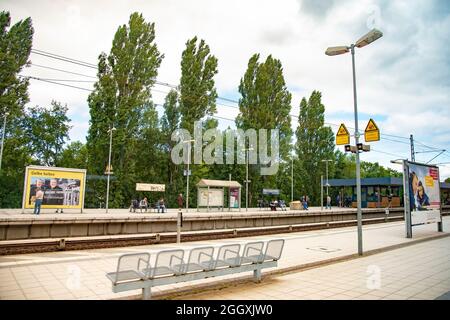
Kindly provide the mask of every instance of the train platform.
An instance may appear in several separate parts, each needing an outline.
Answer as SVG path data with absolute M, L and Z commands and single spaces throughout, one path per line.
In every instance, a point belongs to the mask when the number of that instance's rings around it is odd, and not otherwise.
M 443 217 L 444 233 L 439 233 L 435 224 L 416 226 L 413 230 L 413 239 L 406 239 L 404 222 L 393 222 L 380 225 L 363 225 L 363 241 L 365 256 L 357 257 L 357 240 L 356 227 L 348 227 L 332 230 L 318 230 L 302 232 L 229 239 L 189 242 L 178 244 L 162 244 L 142 246 L 101 249 L 0 256 L 0 299 L 130 299 L 141 299 L 141 290 L 136 290 L 123 293 L 112 293 L 110 281 L 104 275 L 115 270 L 118 257 L 124 253 L 155 252 L 161 249 L 178 248 L 186 249 L 203 245 L 218 245 L 226 243 L 244 243 L 251 240 L 281 238 L 286 240 L 283 254 L 277 267 L 263 272 L 263 281 L 256 286 L 273 284 L 286 276 L 290 279 L 291 274 L 303 274 L 302 270 L 321 270 L 326 264 L 330 267 L 353 263 L 360 268 L 346 271 L 345 267 L 338 269 L 340 273 L 327 275 L 331 285 L 332 277 L 341 277 L 348 285 L 355 284 L 355 292 L 360 283 L 351 283 L 353 277 L 360 282 L 367 278 L 367 270 L 363 267 L 366 260 L 375 265 L 380 258 L 380 263 L 383 277 L 391 272 L 392 268 L 399 268 L 389 282 L 400 287 L 391 298 L 413 298 L 416 294 L 401 291 L 422 281 L 418 277 L 433 278 L 425 284 L 432 286 L 430 290 L 436 297 L 450 290 L 449 274 L 450 262 L 449 255 L 450 217 Z M 244 284 L 247 288 L 251 282 L 251 275 L 243 274 L 157 287 L 153 290 L 153 299 L 196 298 L 193 293 L 205 293 L 209 290 L 232 290 Z M 314 281 L 319 280 L 315 276 L 305 283 L 305 288 L 317 288 L 314 295 L 308 297 L 320 299 L 332 297 L 319 294 L 328 287 L 314 286 Z M 421 251 L 423 266 L 418 265 L 410 270 L 410 262 Z M 404 276 L 411 275 L 410 284 L 396 282 L 403 272 Z M 294 299 L 294 295 L 280 293 L 278 297 L 269 296 L 272 299 Z M 429 243 L 440 243 L 427 253 L 422 247 Z M 358 298 L 365 294 L 378 297 L 374 290 L 369 290 L 351 298 Z M 248 295 L 246 299 L 269 298 L 259 295 Z M 431 265 L 434 261 L 439 261 L 439 266 Z M 391 260 L 392 265 L 381 264 Z M 353 292 L 353 288 L 343 288 L 347 291 Z M 302 286 L 300 279 L 297 285 Z

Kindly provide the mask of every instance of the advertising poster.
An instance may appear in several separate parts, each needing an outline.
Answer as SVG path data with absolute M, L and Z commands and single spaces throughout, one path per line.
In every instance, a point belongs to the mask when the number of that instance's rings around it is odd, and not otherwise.
M 86 170 L 46 167 L 37 167 L 31 166 L 26 168 L 25 181 L 24 208 L 34 208 L 35 197 L 38 189 L 42 190 L 44 194 L 42 208 L 82 209 L 83 204 Z
M 208 189 L 206 188 L 199 188 L 199 201 L 198 206 L 202 206 L 205 207 L 209 205 L 209 206 L 213 207 L 217 206 L 218 207 L 223 207 L 224 198 L 224 194 L 222 189 L 210 189 L 208 194 Z M 208 203 L 208 199 L 209 197 L 209 201 Z
M 414 163 L 408 163 L 407 167 L 409 186 L 409 200 L 411 216 L 411 224 L 414 225 L 441 222 L 440 203 L 439 167 L 425 165 Z
M 239 208 L 239 188 L 230 188 L 230 208 Z

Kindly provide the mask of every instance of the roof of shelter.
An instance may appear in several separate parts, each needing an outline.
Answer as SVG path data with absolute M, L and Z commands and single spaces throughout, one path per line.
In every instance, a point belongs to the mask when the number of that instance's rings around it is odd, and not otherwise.
M 214 180 L 202 179 L 197 183 L 197 187 L 236 187 L 240 188 L 241 186 L 241 184 L 236 181 L 220 180 Z

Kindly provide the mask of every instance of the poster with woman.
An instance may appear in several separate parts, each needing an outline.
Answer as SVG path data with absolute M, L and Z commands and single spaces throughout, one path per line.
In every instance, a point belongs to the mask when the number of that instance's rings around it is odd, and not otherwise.
M 407 167 L 409 186 L 409 201 L 412 225 L 441 222 L 440 205 L 439 168 L 434 166 L 409 162 L 408 162 Z

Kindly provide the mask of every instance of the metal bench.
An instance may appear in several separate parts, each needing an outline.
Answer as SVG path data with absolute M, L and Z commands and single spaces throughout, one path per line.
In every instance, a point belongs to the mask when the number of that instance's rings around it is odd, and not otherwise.
M 142 289 L 143 299 L 151 299 L 151 287 L 197 280 L 245 272 L 253 271 L 254 281 L 261 282 L 261 269 L 277 267 L 284 245 L 284 239 L 274 239 L 266 242 L 258 241 L 246 243 L 241 256 L 240 252 L 241 244 L 227 244 L 219 247 L 216 257 L 214 257 L 215 248 L 211 246 L 199 247 L 191 249 L 186 262 L 184 261 L 185 251 L 181 249 L 163 250 L 156 253 L 155 263 L 151 266 L 149 253 L 141 253 L 125 254 L 119 257 L 116 272 L 107 273 L 106 276 L 112 281 L 112 291 L 116 293 L 131 290 Z

